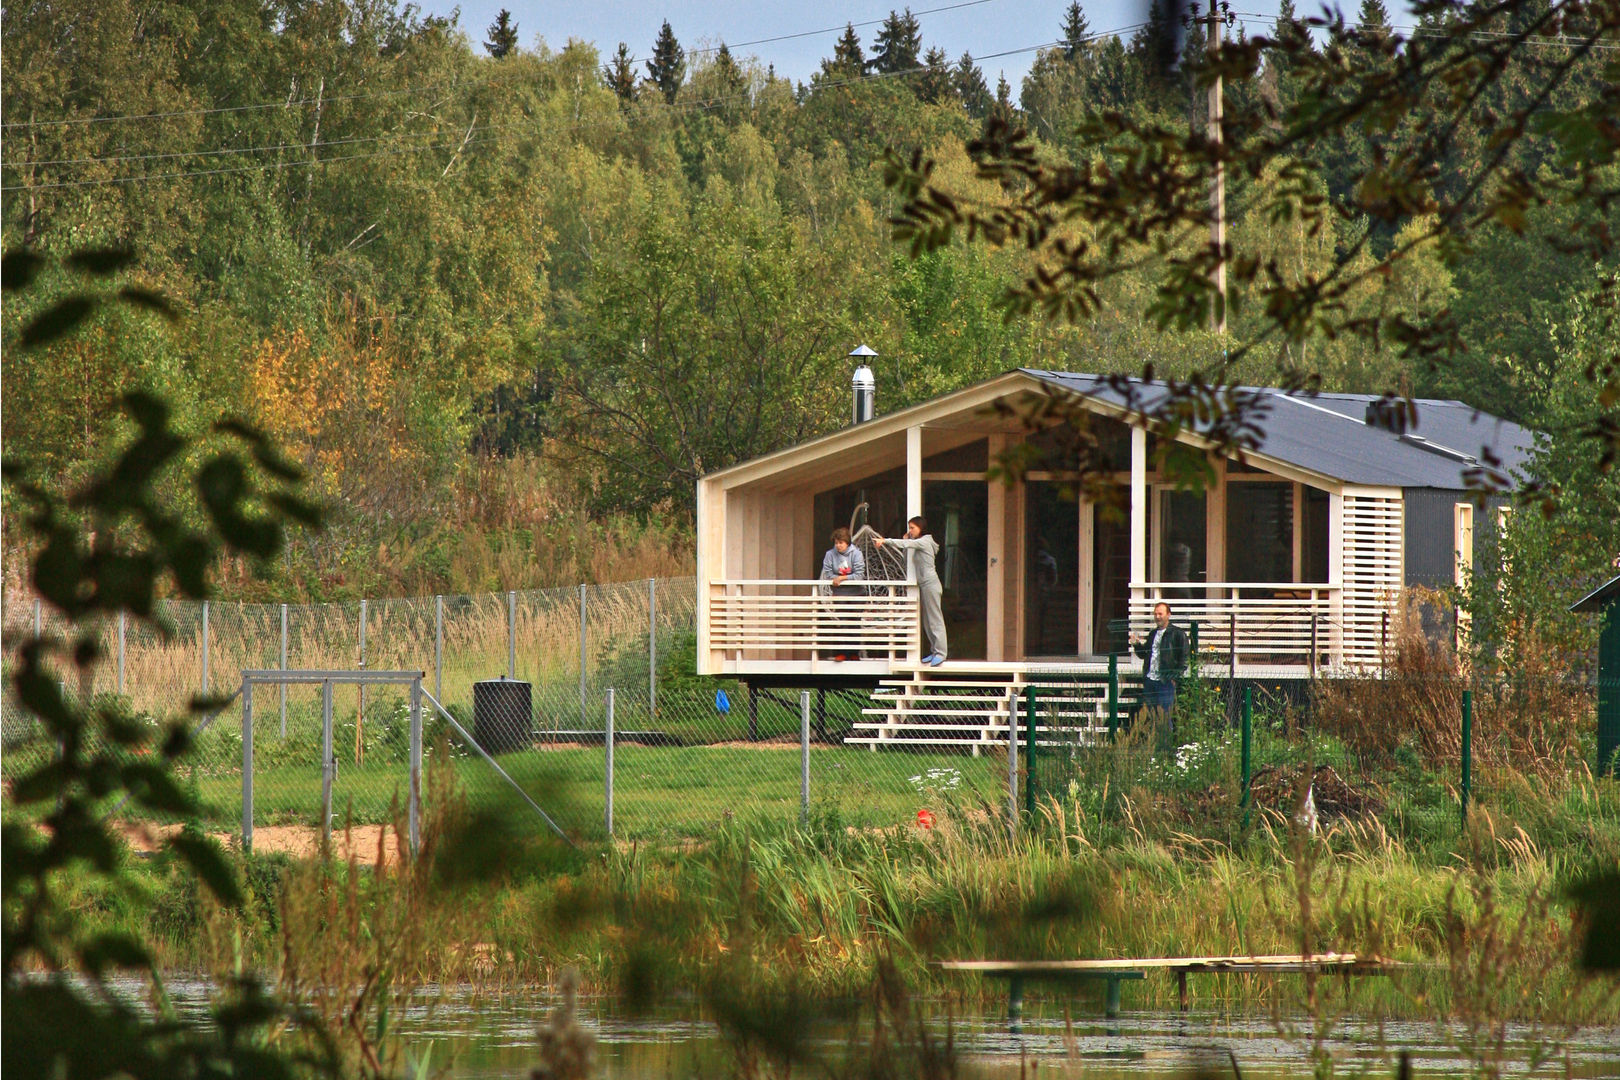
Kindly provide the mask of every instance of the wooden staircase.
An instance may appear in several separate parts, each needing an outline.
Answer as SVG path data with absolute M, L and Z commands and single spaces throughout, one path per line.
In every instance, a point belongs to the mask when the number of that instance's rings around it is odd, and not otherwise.
M 1108 736 L 1107 682 L 1094 677 L 1054 680 L 1009 666 L 1006 670 L 988 670 L 981 664 L 954 671 L 949 662 L 937 668 L 922 666 L 896 678 L 884 680 L 872 694 L 872 706 L 861 710 L 866 719 L 854 724 L 845 744 L 882 748 L 966 747 L 976 757 L 986 748 L 1005 747 L 1008 735 L 1010 711 L 1016 701 L 1021 739 L 1028 693 L 1033 689 L 1036 697 L 1036 739 L 1039 746 L 1090 745 Z

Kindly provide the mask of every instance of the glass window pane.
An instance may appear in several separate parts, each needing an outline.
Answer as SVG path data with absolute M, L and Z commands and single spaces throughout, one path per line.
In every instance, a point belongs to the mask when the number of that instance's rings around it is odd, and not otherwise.
M 1293 528 L 1292 483 L 1246 482 L 1228 484 L 1227 511 L 1227 580 L 1235 582 L 1291 582 L 1293 578 Z

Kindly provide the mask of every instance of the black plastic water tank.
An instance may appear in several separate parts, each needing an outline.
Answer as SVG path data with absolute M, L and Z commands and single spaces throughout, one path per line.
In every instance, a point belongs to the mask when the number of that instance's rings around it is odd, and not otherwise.
M 504 753 L 529 747 L 533 741 L 531 683 L 503 678 L 474 683 L 474 737 L 482 748 L 490 754 Z

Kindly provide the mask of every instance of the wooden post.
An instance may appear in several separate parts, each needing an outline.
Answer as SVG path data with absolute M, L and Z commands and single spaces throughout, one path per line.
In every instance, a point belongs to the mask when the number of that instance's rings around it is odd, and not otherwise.
M 923 460 L 922 427 L 912 426 L 906 430 L 906 514 L 908 518 L 923 515 Z
M 1130 509 L 1130 600 L 1136 600 L 1136 586 L 1147 582 L 1147 521 L 1149 512 L 1147 490 L 1147 431 L 1138 425 L 1131 428 Z

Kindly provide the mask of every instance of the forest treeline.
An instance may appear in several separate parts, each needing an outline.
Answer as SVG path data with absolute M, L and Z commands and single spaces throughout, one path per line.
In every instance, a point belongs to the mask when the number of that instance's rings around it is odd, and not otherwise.
M 994 118 L 1028 129 L 1042 155 L 1083 165 L 1077 127 L 1109 109 L 1203 126 L 1206 94 L 1180 59 L 1204 48 L 1201 28 L 1180 25 L 1161 2 L 1140 27 L 1092 27 L 1077 3 L 1029 33 L 1039 52 L 1021 87 L 931 45 L 917 16 L 897 11 L 865 39 L 850 25 L 808 82 L 790 82 L 764 62 L 669 24 L 646 46 L 529 42 L 509 16 L 482 32 L 381 0 L 74 0 L 4 8 L 4 245 L 56 253 L 127 245 L 139 254 L 123 281 L 167 296 L 182 317 L 166 321 L 135 305 L 98 308 L 85 332 L 5 358 L 3 436 L 65 484 L 103 463 L 122 431 L 116 401 L 132 388 L 158 389 L 193 430 L 236 412 L 262 426 L 307 467 L 333 514 L 325 532 L 296 540 L 267 583 L 236 567 L 222 582 L 227 595 L 324 596 L 494 589 L 688 571 L 694 478 L 847 422 L 850 348 L 874 347 L 881 411 L 1021 366 L 1176 375 L 1200 367 L 1223 346 L 1212 334 L 1164 332 L 1141 316 L 1155 282 L 1151 250 L 1141 271 L 1106 283 L 1099 314 L 1079 323 L 1004 316 L 1003 291 L 1029 264 L 1025 252 L 960 242 L 915 259 L 892 239 L 884 154 L 923 151 L 955 189 L 992 198 L 965 147 Z M 1439 366 L 1328 334 L 1249 355 L 1238 375 L 1253 384 L 1308 370 L 1328 389 L 1453 397 L 1547 431 L 1571 424 L 1574 368 L 1608 352 L 1592 313 L 1605 267 L 1557 242 L 1569 223 L 1550 207 L 1456 249 L 1422 246 L 1352 298 L 1368 313 L 1444 311 L 1467 350 Z M 1233 175 L 1228 196 L 1232 250 L 1309 279 L 1375 227 L 1375 252 L 1421 233 L 1420 218 L 1392 226 L 1345 215 L 1323 230 L 1249 211 L 1265 186 L 1291 185 L 1300 201 L 1342 197 L 1381 149 L 1413 133 L 1357 131 L 1304 150 L 1305 184 L 1280 161 L 1256 177 Z M 1278 107 L 1300 91 L 1287 62 L 1276 57 L 1227 91 L 1231 109 Z M 6 342 L 45 304 L 85 285 L 84 274 L 62 265 L 29 298 L 4 305 Z M 1359 63 L 1379 63 L 1379 37 L 1395 33 L 1381 0 L 1366 0 L 1357 16 Z M 1500 112 L 1523 104 L 1530 79 L 1508 69 L 1495 84 Z M 1552 146 L 1535 136 L 1513 146 L 1531 170 L 1560 168 Z M 1588 94 L 1604 75 L 1598 57 L 1561 84 L 1560 94 Z M 1232 340 L 1255 336 L 1266 313 L 1234 310 Z M 1288 0 L 1269 37 L 1309 34 Z M 1490 155 L 1493 131 L 1482 121 L 1457 152 Z M 1436 161 L 1435 185 L 1469 171 Z M 1556 44 L 1524 62 L 1558 63 Z

